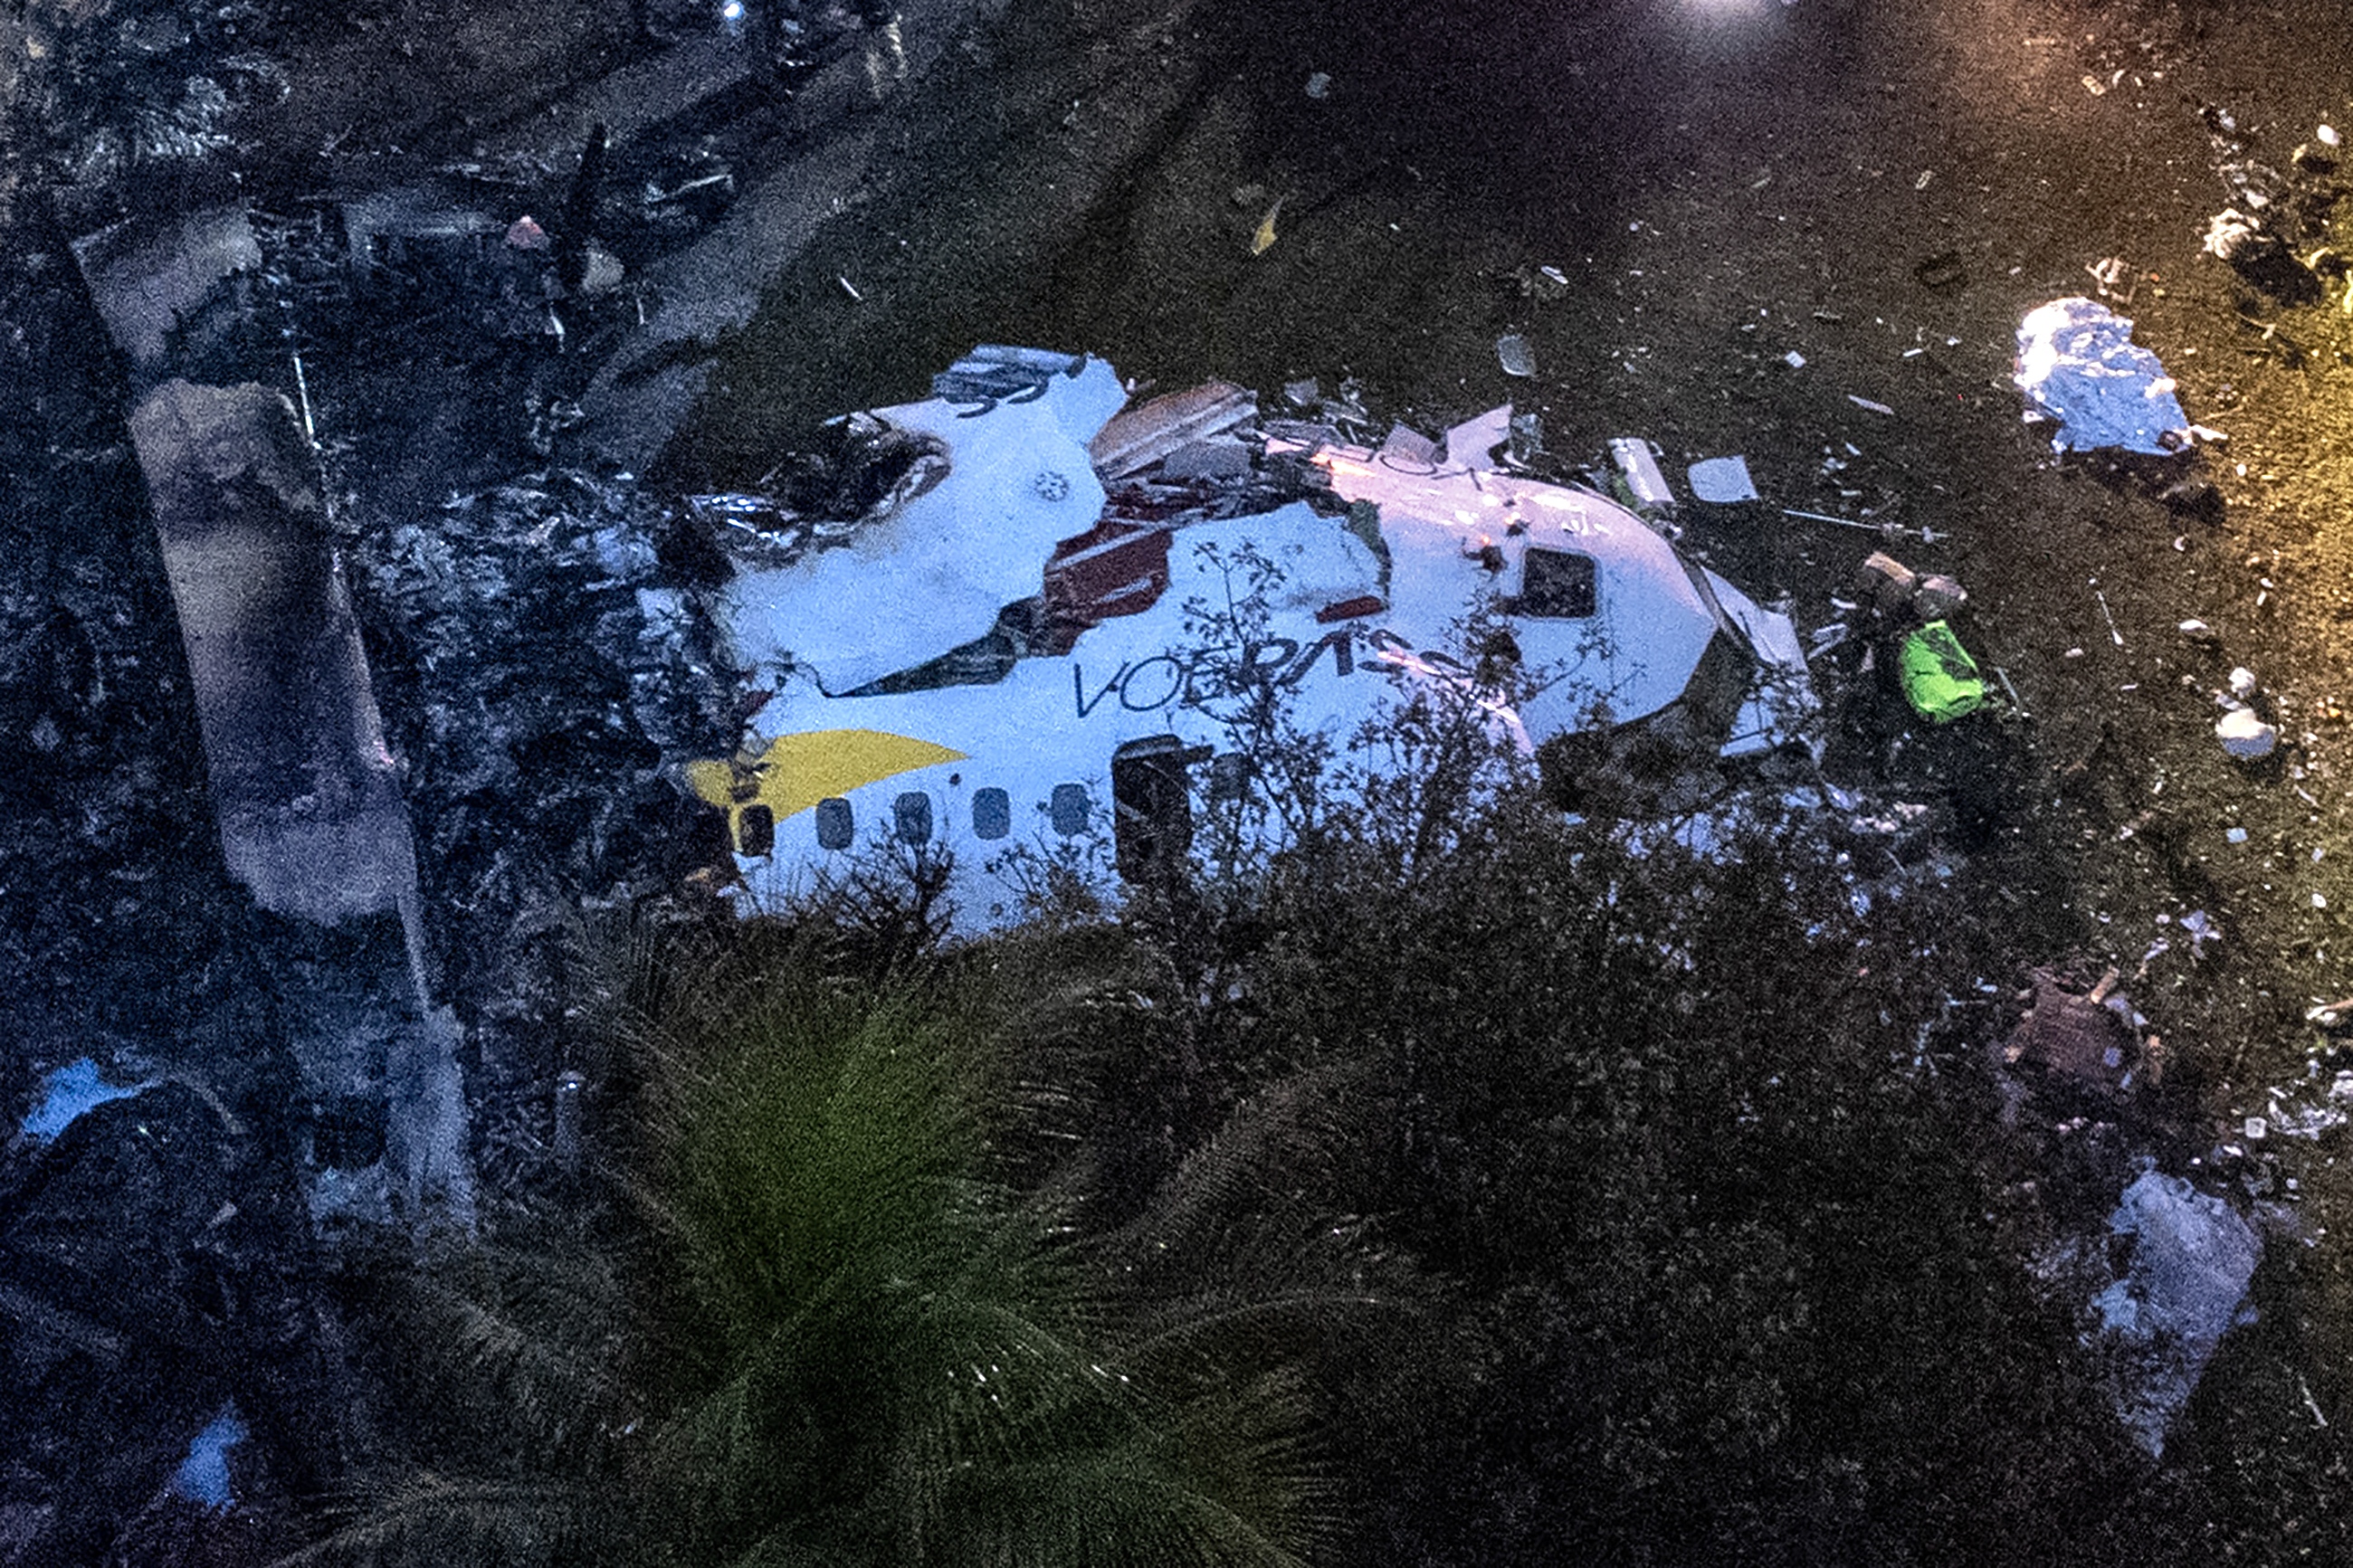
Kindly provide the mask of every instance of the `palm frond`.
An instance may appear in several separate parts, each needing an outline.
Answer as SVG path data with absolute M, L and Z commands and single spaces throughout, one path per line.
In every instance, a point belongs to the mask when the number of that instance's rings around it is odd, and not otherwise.
M 618 1364 L 627 1323 L 618 1285 L 605 1258 L 594 1253 L 522 1252 L 479 1244 L 438 1258 L 402 1281 L 392 1299 L 405 1334 L 433 1350 L 428 1377 L 445 1396 L 486 1406 L 531 1435 L 533 1447 L 551 1458 L 577 1458 L 584 1445 L 630 1419 L 632 1401 Z
M 1293 1073 L 1238 1107 L 1213 1134 L 1187 1155 L 1143 1212 L 1106 1240 L 1107 1250 L 1124 1267 L 1140 1268 L 1198 1247 L 1240 1218 L 1263 1215 L 1271 1205 L 1291 1201 L 1323 1169 L 1342 1134 L 1335 1108 L 1369 1077 L 1369 1069 L 1356 1063 L 1339 1063 Z
M 520 1568 L 540 1563 L 586 1564 L 614 1561 L 603 1549 L 625 1534 L 610 1528 L 617 1500 L 608 1489 L 553 1481 L 505 1482 L 455 1480 L 420 1471 L 391 1485 L 353 1492 L 340 1510 L 352 1519 L 317 1542 L 277 1560 L 270 1568 L 445 1568 L 450 1564 L 496 1563 Z

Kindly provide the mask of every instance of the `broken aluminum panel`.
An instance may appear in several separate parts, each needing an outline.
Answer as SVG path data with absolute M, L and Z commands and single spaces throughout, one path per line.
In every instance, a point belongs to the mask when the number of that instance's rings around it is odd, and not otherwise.
M 1617 724 L 1643 719 L 1683 697 L 1717 637 L 1750 644 L 1741 619 L 1720 602 L 1713 574 L 1689 572 L 1668 541 L 1638 516 L 1596 494 L 1507 475 L 1456 469 L 1415 474 L 1361 448 L 1331 447 L 1317 455 L 1338 497 L 1378 505 L 1381 531 L 1395 562 L 1388 623 L 1419 646 L 1434 646 L 1482 594 L 1525 602 L 1532 552 L 1546 568 L 1588 562 L 1590 608 L 1563 605 L 1564 614 L 1514 616 L 1512 628 L 1528 670 L 1542 673 L 1543 689 L 1523 705 L 1521 716 L 1537 738 L 1589 728 L 1599 713 Z M 1767 636 L 1777 675 L 1803 681 L 1792 629 L 1785 639 Z M 1768 614 L 1742 598 L 1745 617 L 1769 633 L 1778 633 Z
M 1255 420 L 1258 409 L 1256 394 L 1221 381 L 1213 381 L 1144 402 L 1113 416 L 1090 442 L 1090 453 L 1099 475 L 1108 481 L 1137 474 L 1187 447 Z
M 1105 497 L 1084 447 L 1125 395 L 1103 362 L 1081 360 L 1077 373 L 994 362 L 932 400 L 873 411 L 893 427 L 934 437 L 948 447 L 948 472 L 936 484 L 860 529 L 852 548 L 814 552 L 777 570 L 744 572 L 723 591 L 724 609 L 739 664 L 763 671 L 807 671 L 828 691 L 843 694 L 919 665 L 987 635 L 1004 606 L 1042 593 L 1045 563 L 1058 543 L 1087 532 L 1103 514 Z
M 127 220 L 76 240 L 71 247 L 111 334 L 142 374 L 155 374 L 164 362 L 171 334 L 198 316 L 206 303 L 236 275 L 259 268 L 262 255 L 243 209 L 231 206 L 201 210 L 159 228 Z
M 1505 404 L 1449 428 L 1443 442 L 1444 460 L 1452 467 L 1490 471 L 1496 467 L 1495 451 L 1509 445 L 1513 432 L 1513 405 Z
M 207 388 L 174 379 L 144 397 L 131 414 L 132 433 L 151 493 L 191 673 L 228 870 L 269 910 L 323 923 L 393 909 L 413 895 L 417 867 L 393 760 L 385 748 L 357 626 L 319 493 L 316 465 L 284 395 L 260 384 Z

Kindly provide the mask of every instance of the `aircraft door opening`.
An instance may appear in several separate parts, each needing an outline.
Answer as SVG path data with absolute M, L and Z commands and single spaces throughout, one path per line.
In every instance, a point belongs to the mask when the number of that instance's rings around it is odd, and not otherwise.
M 1183 863 L 1191 847 L 1193 825 L 1187 763 L 1196 759 L 1175 735 L 1163 735 L 1124 743 L 1114 752 L 1111 764 L 1117 870 L 1123 879 L 1134 882 Z

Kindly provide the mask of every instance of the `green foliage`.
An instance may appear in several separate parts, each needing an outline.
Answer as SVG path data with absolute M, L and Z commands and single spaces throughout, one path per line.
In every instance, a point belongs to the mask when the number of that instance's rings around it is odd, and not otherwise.
M 636 1218 L 600 1246 L 580 1239 L 534 1253 L 470 1247 L 392 1283 L 389 1302 L 421 1373 L 423 1465 L 351 1500 L 352 1518 L 303 1561 L 631 1563 L 1295 1563 L 1319 1527 L 1299 1375 L 1276 1354 L 1227 1363 L 1217 1327 L 1135 1313 L 1109 1269 L 1070 1239 L 1070 1205 L 1053 1190 L 1017 1192 L 996 1144 L 1022 1117 L 1011 1050 L 977 984 L 878 991 L 828 977 L 816 952 L 783 973 L 746 973 L 756 942 L 697 973 L 636 987 L 667 1007 L 640 1049 L 622 1176 Z M 1170 1356 L 1172 1332 L 1194 1353 Z
M 1573 823 L 1539 801 L 1483 688 L 1425 682 L 1388 722 L 1340 740 L 1296 732 L 1270 692 L 1226 693 L 1224 717 L 1264 794 L 1193 881 L 1144 889 L 1129 907 L 1130 967 L 1151 1020 L 1124 1074 L 1107 1076 L 1092 1142 L 1158 1129 L 1158 1153 L 1120 1190 L 1134 1236 L 1215 1235 L 1243 1273 L 1304 1215 L 1344 1215 L 1349 1258 L 1378 1259 L 1384 1295 L 1415 1310 L 1348 1314 L 1330 1289 L 1316 1301 L 1353 1561 L 1883 1563 L 2034 1560 L 2071 1536 L 2123 1540 L 2151 1505 L 2144 1467 L 2095 1391 L 2071 1322 L 2039 1295 L 1999 1199 L 2003 1158 L 1971 1000 L 1982 930 L 1932 880 L 1858 872 L 1833 824 L 1802 815 L 1630 825 Z M 1205 638 L 1247 641 L 1253 592 L 1200 611 Z

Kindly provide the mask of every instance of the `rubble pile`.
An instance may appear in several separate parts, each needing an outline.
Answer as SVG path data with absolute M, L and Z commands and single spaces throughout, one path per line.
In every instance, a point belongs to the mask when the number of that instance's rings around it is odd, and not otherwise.
M 2277 300 L 2306 304 L 2344 286 L 2345 263 L 2327 248 L 2299 257 L 2298 250 L 2324 236 L 2345 187 L 2337 178 L 2341 153 L 2336 130 L 2321 125 L 2312 140 L 2296 144 L 2284 169 L 2262 161 L 2250 147 L 2251 136 L 2232 111 L 2215 104 L 2200 108 L 2217 174 L 2230 192 L 2232 205 L 2209 217 L 2201 247 Z
M 708 858 L 699 810 L 678 791 L 667 767 L 724 744 L 726 709 L 694 610 L 664 580 L 658 544 L 672 513 L 621 479 L 554 468 L 449 500 L 438 514 L 365 535 L 351 547 L 388 741 L 406 766 L 406 796 L 416 826 L 430 943 L 443 996 L 476 1026 L 485 1080 L 475 1086 L 487 1129 L 483 1152 L 534 1148 L 541 1122 L 561 1061 L 554 954 L 535 940 L 575 921 L 582 901 L 668 889 Z

